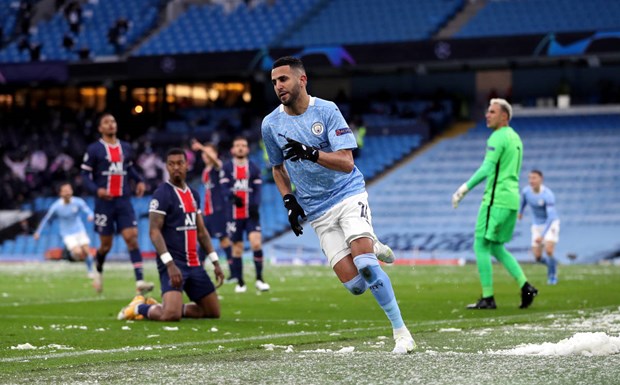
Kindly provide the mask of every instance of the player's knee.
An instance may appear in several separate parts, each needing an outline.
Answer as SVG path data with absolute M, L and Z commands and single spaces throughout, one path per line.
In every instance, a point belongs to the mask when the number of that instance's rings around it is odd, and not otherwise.
M 377 279 L 375 270 L 379 268 L 379 263 L 375 256 L 371 254 L 363 254 L 354 258 L 354 263 L 360 275 L 366 282 L 371 283 Z
M 98 250 L 100 254 L 107 255 L 110 251 L 112 247 L 112 244 L 104 244 L 102 243 Z
M 354 295 L 359 295 L 363 294 L 366 290 L 368 286 L 366 282 L 362 276 L 358 275 L 349 281 L 344 283 L 343 284 L 347 290 L 351 292 Z
M 85 259 L 85 255 L 82 250 L 77 249 L 75 249 L 71 251 L 71 255 L 74 260 L 83 260 Z
M 547 255 L 552 256 L 553 256 L 554 252 L 554 248 L 553 245 L 547 245 L 545 249 L 545 250 L 547 254 Z

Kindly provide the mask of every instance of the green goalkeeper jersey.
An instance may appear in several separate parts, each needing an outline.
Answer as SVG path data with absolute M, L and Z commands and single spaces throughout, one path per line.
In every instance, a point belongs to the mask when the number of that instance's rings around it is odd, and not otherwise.
M 523 149 L 523 144 L 518 134 L 510 126 L 505 126 L 495 130 L 487 141 L 486 155 L 481 169 L 485 169 L 484 173 L 477 172 L 467 183 L 470 190 L 482 180 L 486 176 L 486 185 L 482 203 L 485 205 L 510 209 L 518 210 L 520 202 L 519 183 L 519 177 L 522 165 Z

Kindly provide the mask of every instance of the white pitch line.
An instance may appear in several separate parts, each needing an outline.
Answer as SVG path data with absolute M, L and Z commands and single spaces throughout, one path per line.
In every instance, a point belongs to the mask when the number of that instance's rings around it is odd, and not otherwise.
M 98 354 L 107 354 L 125 352 L 143 351 L 147 348 L 154 348 L 161 349 L 172 348 L 181 346 L 183 347 L 240 342 L 256 341 L 261 340 L 294 337 L 307 336 L 336 333 L 346 333 L 362 331 L 367 331 L 381 329 L 385 329 L 385 327 L 372 327 L 370 328 L 360 328 L 341 330 L 287 333 L 247 337 L 193 342 L 186 342 L 174 344 L 158 345 L 153 345 L 119 348 L 103 350 L 91 350 L 40 355 L 5 358 L 0 359 L 0 362 L 17 362 L 21 361 L 28 362 L 32 360 L 41 359 L 45 360 L 55 358 L 71 357 Z

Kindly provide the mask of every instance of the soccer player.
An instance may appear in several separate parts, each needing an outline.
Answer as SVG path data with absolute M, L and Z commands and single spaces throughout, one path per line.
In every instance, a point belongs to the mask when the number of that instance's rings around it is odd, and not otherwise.
M 95 230 L 100 236 L 100 246 L 96 254 L 96 271 L 95 286 L 98 292 L 102 291 L 102 276 L 105 259 L 113 244 L 113 235 L 115 231 L 120 232 L 127 246 L 134 269 L 137 292 L 144 293 L 152 290 L 154 285 L 143 280 L 143 263 L 141 254 L 138 244 L 137 224 L 133 207 L 131 203 L 130 178 L 136 183 L 136 196 L 141 197 L 145 190 L 145 184 L 133 165 L 133 158 L 130 144 L 117 138 L 117 123 L 115 117 L 109 113 L 103 113 L 98 120 L 98 129 L 102 138 L 88 146 L 81 168 L 84 183 L 88 190 L 95 194 Z
M 232 261 L 232 244 L 226 232 L 226 227 L 228 210 L 225 209 L 225 202 L 219 180 L 219 175 L 222 168 L 222 162 L 218 156 L 218 150 L 216 146 L 210 143 L 202 144 L 194 139 L 191 144 L 192 151 L 201 151 L 201 155 L 205 165 L 202 175 L 202 182 L 205 188 L 205 192 L 203 208 L 203 218 L 205 226 L 211 237 L 219 239 L 220 245 L 226 256 L 230 270 Z M 199 252 L 203 260 L 205 251 L 201 248 Z
M 263 262 L 262 239 L 259 214 L 259 206 L 262 181 L 259 168 L 248 158 L 249 152 L 249 145 L 247 139 L 242 137 L 238 137 L 233 140 L 231 151 L 233 158 L 224 163 L 220 175 L 220 182 L 224 196 L 229 199 L 227 205 L 230 212 L 230 220 L 227 225 L 228 233 L 233 243 L 231 271 L 232 277 L 237 279 L 237 284 L 235 288 L 235 293 L 243 293 L 247 291 L 247 287 L 243 278 L 243 266 L 242 261 L 244 232 L 246 233 L 253 253 L 256 275 L 255 288 L 260 291 L 268 291 L 270 286 L 263 278 Z
M 382 269 L 372 246 L 377 242 L 371 222 L 371 215 L 363 176 L 354 164 L 352 151 L 356 146 L 356 139 L 341 113 L 333 102 L 310 96 L 306 88 L 308 80 L 302 61 L 293 57 L 282 57 L 273 63 L 271 77 L 275 92 L 282 104 L 264 118 L 262 125 L 262 136 L 267 149 L 274 179 L 287 209 L 290 226 L 297 236 L 304 232 L 298 218 L 307 218 L 318 236 L 321 247 L 337 277 L 353 295 L 362 295 L 368 288 L 391 322 L 395 341 L 394 353 L 403 354 L 411 352 L 416 346 L 408 329 L 405 325 L 388 275 Z M 296 193 L 292 193 L 291 182 L 296 186 Z
M 526 205 L 530 205 L 533 216 L 533 223 L 531 227 L 532 241 L 532 251 L 535 257 L 536 261 L 546 264 L 548 269 L 547 277 L 549 286 L 557 284 L 557 262 L 554 257 L 555 246 L 559 240 L 560 222 L 555 206 L 555 197 L 552 191 L 543 184 L 543 175 L 541 171 L 537 170 L 532 170 L 529 175 L 529 186 L 523 187 L 520 210 L 518 218 L 522 219 L 524 210 Z M 543 246 L 547 255 L 546 259 L 542 258 Z
M 215 288 L 198 256 L 197 243 L 208 253 L 208 258 L 214 265 L 218 286 L 223 282 L 224 276 L 220 267 L 218 257 L 212 246 L 211 239 L 202 219 L 198 194 L 185 183 L 188 166 L 185 152 L 179 148 L 174 148 L 168 151 L 166 158 L 166 166 L 171 179 L 157 188 L 150 203 L 149 212 L 149 234 L 159 257 L 157 261 L 162 293 L 162 305 L 141 295 L 136 296 L 129 305 L 123 308 L 118 315 L 118 319 L 140 320 L 145 319 L 160 321 L 179 321 L 182 317 L 193 318 L 220 318 L 220 306 Z M 192 302 L 183 304 L 183 290 Z
M 86 213 L 88 222 L 92 222 L 94 218 L 93 212 L 82 198 L 73 196 L 73 190 L 70 183 L 62 183 L 59 188 L 59 199 L 53 203 L 39 225 L 33 236 L 34 240 L 39 240 L 42 231 L 50 219 L 59 218 L 59 231 L 65 245 L 74 260 L 86 261 L 87 270 L 89 278 L 94 278 L 93 267 L 93 257 L 90 252 L 90 241 L 79 213 Z
M 467 309 L 496 309 L 496 304 L 494 298 L 491 255 L 495 256 L 505 267 L 521 288 L 521 309 L 530 306 L 538 292 L 528 281 L 518 262 L 505 248 L 504 244 L 512 239 L 519 206 L 519 175 L 522 163 L 523 147 L 520 137 L 508 124 L 512 116 L 512 107 L 505 99 L 491 99 L 486 115 L 486 125 L 493 130 L 487 142 L 486 153 L 483 163 L 467 182 L 460 186 L 452 197 L 453 208 L 457 208 L 459 203 L 467 193 L 486 178 L 486 186 L 476 225 L 474 247 L 482 288 L 482 297 L 477 303 L 468 305 Z

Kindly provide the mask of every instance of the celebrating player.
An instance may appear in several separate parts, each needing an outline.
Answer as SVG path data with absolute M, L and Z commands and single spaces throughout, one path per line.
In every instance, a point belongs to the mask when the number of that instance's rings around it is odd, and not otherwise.
M 413 351 L 415 343 L 403 320 L 389 277 L 382 269 L 373 248 L 376 238 L 371 222 L 371 215 L 363 176 L 353 163 L 352 149 L 356 148 L 355 137 L 335 104 L 309 95 L 306 88 L 308 79 L 302 61 L 292 57 L 284 57 L 275 61 L 272 68 L 271 77 L 275 92 L 282 104 L 262 120 L 262 133 L 272 168 L 274 180 L 283 198 L 291 227 L 296 235 L 302 234 L 303 230 L 298 217 L 308 218 L 320 241 L 320 245 L 337 277 L 352 294 L 360 295 L 369 289 L 391 322 L 395 341 L 394 353 L 404 354 Z M 296 185 L 296 194 L 292 194 L 291 183 Z
M 193 139 L 191 147 L 193 151 L 201 151 L 201 155 L 205 165 L 202 175 L 202 182 L 205 188 L 205 192 L 203 208 L 203 217 L 205 226 L 211 237 L 219 239 L 220 243 L 220 247 L 224 250 L 230 270 L 232 262 L 232 245 L 226 231 L 226 227 L 228 212 L 225 207 L 225 202 L 219 181 L 219 177 L 222 166 L 222 162 L 218 156 L 218 151 L 215 145 L 208 143 L 204 145 Z M 204 259 L 204 250 L 200 249 L 201 258 Z
M 234 158 L 224 163 L 220 176 L 220 183 L 222 187 L 224 196 L 229 199 L 228 207 L 232 214 L 227 217 L 231 218 L 227 225 L 229 235 L 233 243 L 231 271 L 233 278 L 237 278 L 237 284 L 234 292 L 241 293 L 248 291 L 243 276 L 242 256 L 243 252 L 243 234 L 247 234 L 253 254 L 256 273 L 255 288 L 260 291 L 269 291 L 270 285 L 262 278 L 263 262 L 262 239 L 259 214 L 259 206 L 262 181 L 260 175 L 260 169 L 248 158 L 249 152 L 249 147 L 247 139 L 242 137 L 238 137 L 233 140 L 231 152 Z
M 215 288 L 198 257 L 197 241 L 208 254 L 208 258 L 214 265 L 218 286 L 223 282 L 224 276 L 220 267 L 218 257 L 212 246 L 210 237 L 204 225 L 199 206 L 199 195 L 187 185 L 185 180 L 188 168 L 186 154 L 182 149 L 174 148 L 169 151 L 166 157 L 166 166 L 171 179 L 157 188 L 150 203 L 149 214 L 150 236 L 159 257 L 157 262 L 161 285 L 163 306 L 138 294 L 128 306 L 124 307 L 118 315 L 118 319 L 147 319 L 161 321 L 179 321 L 182 317 L 193 318 L 220 318 L 220 306 Z M 192 302 L 183 305 L 183 290 Z
M 537 170 L 532 170 L 529 175 L 529 185 L 524 188 L 522 192 L 521 206 L 518 218 L 522 219 L 524 210 L 526 205 L 530 205 L 533 216 L 533 223 L 531 227 L 532 241 L 532 251 L 537 261 L 546 264 L 548 269 L 547 277 L 549 286 L 557 284 L 557 262 L 554 257 L 555 246 L 559 240 L 560 222 L 555 206 L 555 197 L 552 191 L 543 184 L 543 175 L 541 171 Z M 547 256 L 546 260 L 542 257 L 543 245 Z
M 486 185 L 483 199 L 479 211 L 475 232 L 474 249 L 482 287 L 482 297 L 477 303 L 468 305 L 468 309 L 496 309 L 496 304 L 494 298 L 491 255 L 495 256 L 505 267 L 521 288 L 521 309 L 530 306 L 538 292 L 528 281 L 518 262 L 505 248 L 504 244 L 512 239 L 519 206 L 519 175 L 522 163 L 523 147 L 520 137 L 508 124 L 512 116 L 512 107 L 505 99 L 491 99 L 486 115 L 486 123 L 493 131 L 487 142 L 486 153 L 483 163 L 467 182 L 460 186 L 452 197 L 453 208 L 457 208 L 459 203 L 468 192 L 486 178 Z
M 88 221 L 93 221 L 93 212 L 82 198 L 73 196 L 73 190 L 70 183 L 64 183 L 60 185 L 59 192 L 60 199 L 54 202 L 40 223 L 33 236 L 35 240 L 39 240 L 42 231 L 50 219 L 57 217 L 59 220 L 59 231 L 65 245 L 70 252 L 73 259 L 82 261 L 85 260 L 89 277 L 94 279 L 93 266 L 93 258 L 90 252 L 90 241 L 80 216 L 80 212 L 86 213 Z
M 101 135 L 100 139 L 88 146 L 81 168 L 85 185 L 92 193 L 96 194 L 95 203 L 95 229 L 100 238 L 100 246 L 96 254 L 96 266 L 97 272 L 95 280 L 96 291 L 102 291 L 102 276 L 105 259 L 113 244 L 113 235 L 115 231 L 120 232 L 127 246 L 134 271 L 136 282 L 136 291 L 143 294 L 153 289 L 153 284 L 143 280 L 143 265 L 141 253 L 138 244 L 137 222 L 130 198 L 130 190 L 129 177 L 136 183 L 136 196 L 141 197 L 144 193 L 145 185 L 133 165 L 131 145 L 117 138 L 117 123 L 113 115 L 109 113 L 103 113 L 98 120 L 98 129 Z

